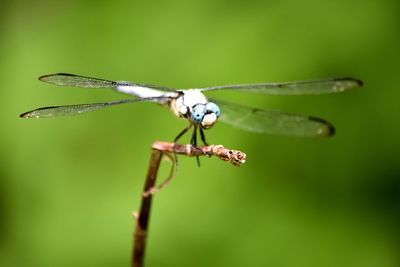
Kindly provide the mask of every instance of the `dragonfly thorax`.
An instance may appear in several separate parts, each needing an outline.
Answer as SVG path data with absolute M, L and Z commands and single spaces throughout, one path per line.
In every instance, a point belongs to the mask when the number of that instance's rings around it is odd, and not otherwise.
M 172 101 L 170 106 L 173 112 L 179 117 L 183 117 L 188 119 L 194 124 L 199 125 L 203 128 L 207 129 L 213 126 L 217 120 L 220 114 L 219 108 L 215 103 L 209 102 L 202 92 L 198 90 L 192 89 L 194 90 L 183 90 L 179 92 L 183 93 L 173 101 Z

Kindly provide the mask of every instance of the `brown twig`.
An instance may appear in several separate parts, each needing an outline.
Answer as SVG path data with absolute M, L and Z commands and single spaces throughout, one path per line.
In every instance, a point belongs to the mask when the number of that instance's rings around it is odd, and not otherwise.
M 198 156 L 215 156 L 234 165 L 239 166 L 245 162 L 246 158 L 246 154 L 236 150 L 227 149 L 220 145 L 214 145 L 198 147 L 195 147 L 191 145 L 184 145 L 158 141 L 155 141 L 152 146 L 152 150 L 149 168 L 142 196 L 142 201 L 139 213 L 135 213 L 134 216 L 137 220 L 134 237 L 134 243 L 132 257 L 132 267 L 144 267 L 144 256 L 146 245 L 151 204 L 153 193 L 166 185 L 173 175 L 175 162 L 172 163 L 171 171 L 167 179 L 158 187 L 156 185 L 157 174 L 163 154 L 170 155 L 170 153 L 174 153 L 184 155 L 191 157 Z

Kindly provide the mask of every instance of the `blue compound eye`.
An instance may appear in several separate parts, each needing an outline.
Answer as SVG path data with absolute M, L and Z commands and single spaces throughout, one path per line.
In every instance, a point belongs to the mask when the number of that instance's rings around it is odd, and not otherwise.
M 199 105 L 194 106 L 191 114 L 192 118 L 195 123 L 201 123 L 202 120 L 207 111 L 206 106 L 202 104 L 197 104 Z
M 206 104 L 206 109 L 209 113 L 211 110 L 211 113 L 214 113 L 218 118 L 220 115 L 220 110 L 218 106 L 214 103 L 212 102 L 210 102 Z

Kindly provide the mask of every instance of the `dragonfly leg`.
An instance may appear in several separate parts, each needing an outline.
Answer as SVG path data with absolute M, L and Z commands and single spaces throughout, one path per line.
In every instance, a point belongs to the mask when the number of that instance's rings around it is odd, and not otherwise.
M 185 128 L 174 138 L 173 145 L 173 150 L 175 161 L 178 168 L 178 160 L 176 150 L 176 144 L 179 139 L 192 127 L 192 124 L 191 124 Z
M 196 147 L 197 145 L 197 126 L 194 126 L 194 130 L 193 130 L 190 144 Z
M 199 127 L 200 131 L 201 139 L 205 146 L 208 146 L 208 143 L 206 141 L 204 132 L 203 128 L 200 127 L 200 129 Z
M 194 129 L 192 135 L 191 141 L 191 145 L 195 148 L 197 147 L 197 132 L 198 126 L 196 125 L 195 124 Z M 200 167 L 200 161 L 199 156 L 196 156 L 196 159 L 198 167 Z
M 203 128 L 200 127 L 199 129 L 200 131 L 201 139 L 204 145 L 206 146 L 210 145 L 206 142 L 204 131 Z M 206 155 L 209 157 L 211 157 L 211 155 Z
M 192 124 L 190 124 L 190 125 L 183 129 L 174 139 L 174 143 L 175 143 L 189 130 L 192 126 Z

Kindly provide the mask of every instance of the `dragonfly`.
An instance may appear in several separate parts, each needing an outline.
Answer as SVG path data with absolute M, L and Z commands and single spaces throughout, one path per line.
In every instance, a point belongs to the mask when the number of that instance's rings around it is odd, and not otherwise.
M 190 144 L 197 147 L 197 135 L 199 131 L 202 142 L 207 146 L 204 131 L 213 127 L 218 120 L 238 128 L 252 132 L 301 137 L 328 137 L 334 134 L 334 126 L 326 120 L 312 116 L 299 115 L 276 110 L 270 110 L 244 106 L 224 101 L 209 101 L 204 94 L 210 91 L 226 90 L 275 95 L 305 95 L 338 93 L 359 88 L 363 85 L 361 80 L 350 77 L 275 83 L 263 83 L 227 85 L 190 89 L 174 89 L 162 86 L 121 81 L 115 81 L 64 73 L 56 73 L 39 77 L 40 81 L 60 86 L 88 88 L 90 89 L 109 88 L 119 92 L 134 96 L 134 97 L 108 102 L 44 107 L 25 112 L 19 116 L 23 118 L 46 118 L 80 114 L 91 111 L 122 104 L 141 102 L 152 102 L 169 108 L 176 116 L 187 120 L 188 124 L 174 139 L 175 144 L 187 132 L 193 128 Z

